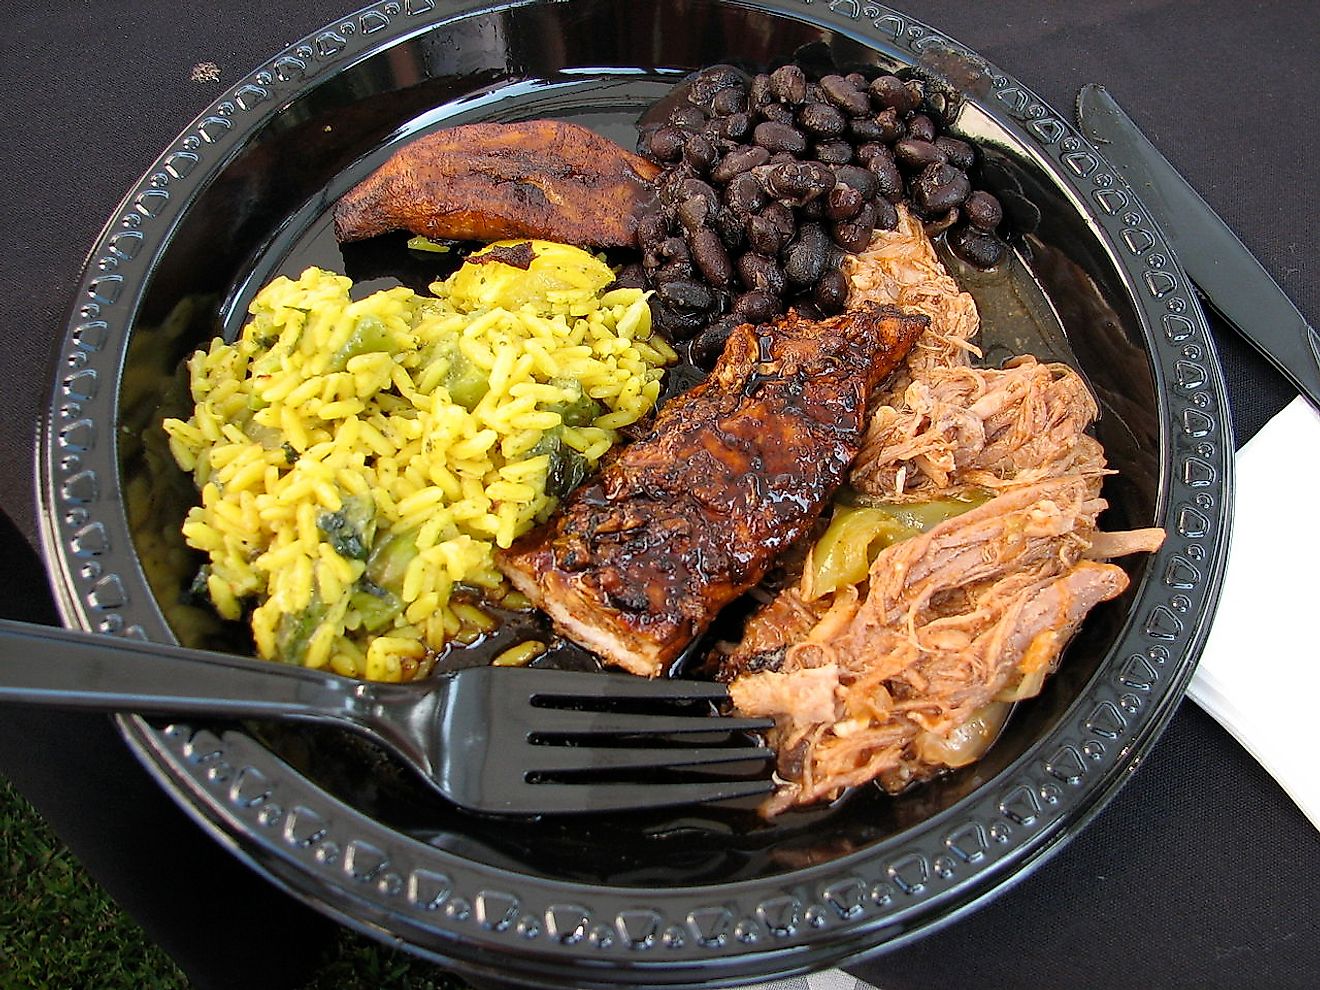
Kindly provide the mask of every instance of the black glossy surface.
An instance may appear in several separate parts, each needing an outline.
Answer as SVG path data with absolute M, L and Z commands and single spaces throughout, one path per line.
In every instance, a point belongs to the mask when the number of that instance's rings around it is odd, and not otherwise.
M 206 173 L 145 278 L 118 396 L 124 502 L 137 554 L 173 633 L 188 642 L 237 642 L 201 611 L 179 601 L 194 564 L 174 534 L 188 500 L 186 482 L 153 439 L 163 408 L 161 386 L 182 356 L 213 333 L 236 331 L 236 316 L 266 277 L 314 262 L 379 274 L 390 271 L 388 257 L 343 257 L 327 238 L 325 208 L 341 192 L 383 158 L 394 142 L 443 121 L 550 114 L 591 124 L 616 137 L 659 91 L 656 68 L 679 70 L 727 57 L 732 44 L 751 67 L 767 66 L 796 48 L 846 69 L 859 62 L 894 67 L 901 58 L 878 40 L 863 46 L 837 18 L 833 29 L 732 4 L 666 4 L 653 13 L 655 33 L 608 30 L 610 4 L 596 2 L 513 9 L 466 21 L 456 47 L 424 34 L 342 67 L 301 90 L 282 112 L 253 126 L 222 165 Z M 1136 581 L 1126 597 L 1097 611 L 1071 649 L 1064 669 L 1039 699 L 1024 708 L 985 762 L 893 800 L 868 789 L 832 808 L 795 812 L 767 826 L 745 811 L 591 821 L 574 825 L 495 825 L 457 812 L 417 791 L 373 752 L 307 733 L 262 732 L 272 751 L 331 796 L 399 837 L 419 839 L 476 868 L 508 869 L 560 883 L 656 889 L 657 897 L 712 883 L 738 883 L 739 897 L 765 896 L 806 870 L 815 878 L 900 852 L 902 843 L 958 820 L 971 798 L 989 802 L 1041 754 L 1042 741 L 1068 731 L 1127 628 L 1130 605 L 1145 592 L 1143 563 L 1132 563 Z M 1130 291 L 1135 275 L 1120 264 L 1038 153 L 995 114 L 973 102 L 964 105 L 954 127 L 987 143 L 986 182 L 1010 201 L 1018 256 L 1060 317 L 1068 341 L 1106 408 L 1098 430 L 1122 476 L 1110 487 L 1112 528 L 1166 519 L 1167 430 L 1151 342 Z M 1014 850 L 1006 868 L 952 887 L 944 903 L 871 931 L 825 933 L 814 958 L 826 959 L 910 930 L 981 893 L 1076 827 L 1123 777 L 1120 763 L 1071 796 L 1047 829 Z M 1181 660 L 1146 715 L 1126 760 L 1150 744 L 1188 670 Z M 293 887 L 343 913 L 354 909 L 274 861 L 262 863 Z M 152 604 L 135 599 L 127 617 L 154 632 L 163 625 Z M 179 787 L 185 799 L 211 815 L 198 780 Z M 574 63 L 583 67 L 563 89 L 544 84 Z M 164 748 L 164 741 L 138 728 L 139 745 Z M 698 35 L 681 29 L 685 17 L 712 26 Z M 542 43 L 547 35 L 569 39 L 562 49 Z M 987 298 L 1012 287 L 986 285 Z M 400 918 L 402 937 L 418 935 Z M 792 936 L 811 944 L 810 930 Z

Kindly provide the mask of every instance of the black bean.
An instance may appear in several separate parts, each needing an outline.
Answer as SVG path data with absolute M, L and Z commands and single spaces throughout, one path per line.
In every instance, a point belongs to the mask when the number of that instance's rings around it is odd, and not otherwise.
M 865 249 L 869 243 L 873 228 L 869 225 L 865 225 L 850 221 L 830 225 L 830 234 L 835 243 L 844 250 L 853 253 L 859 253 Z
M 964 202 L 962 209 L 969 223 L 981 231 L 993 232 L 1003 220 L 1003 211 L 1000 202 L 993 194 L 977 189 L 971 193 Z
M 807 293 L 793 300 L 792 307 L 800 318 L 808 320 L 821 320 L 825 315 Z
M 671 112 L 669 119 L 669 125 L 682 130 L 694 133 L 701 130 L 707 119 L 707 115 L 701 108 L 690 105 L 680 105 Z
M 955 207 L 942 214 L 923 220 L 923 229 L 928 237 L 933 238 L 951 227 L 960 220 L 960 210 Z
M 771 199 L 757 176 L 749 171 L 735 176 L 728 183 L 725 193 L 724 203 L 734 210 L 749 214 L 759 212 Z
M 886 108 L 878 113 L 872 118 L 879 131 L 881 141 L 891 144 L 903 135 L 903 125 L 899 118 L 898 112 L 892 108 Z
M 680 188 L 687 179 L 695 177 L 687 166 L 681 164 L 665 170 L 661 175 L 659 181 L 660 203 L 675 204 L 685 197 Z
M 770 75 L 769 81 L 771 91 L 781 102 L 795 106 L 805 101 L 807 93 L 807 80 L 804 72 L 799 66 L 790 63 L 774 70 Z
M 847 128 L 850 138 L 857 143 L 880 142 L 885 140 L 884 133 L 874 117 L 855 117 L 848 120 Z
M 740 144 L 747 139 L 752 130 L 751 117 L 745 112 L 737 112 L 718 119 L 717 132 L 723 138 Z
M 712 203 L 717 202 L 719 197 L 712 185 L 698 177 L 691 175 L 684 175 L 677 183 L 675 187 L 675 201 L 678 202 L 696 196 L 704 196 Z
M 713 221 L 716 204 L 711 199 L 704 195 L 695 195 L 684 200 L 678 206 L 678 218 L 683 227 L 690 231 L 706 226 Z
M 964 171 L 971 169 L 975 162 L 975 151 L 971 145 L 961 140 L 945 135 L 937 136 L 934 143 L 944 154 L 947 162 Z
M 646 288 L 646 276 L 645 271 L 641 265 L 636 263 L 632 263 L 622 266 L 619 270 L 613 282 L 609 285 L 608 289 L 623 288 Z
M 829 165 L 843 165 L 851 162 L 854 151 L 853 145 L 846 140 L 837 139 L 828 141 L 818 142 L 812 147 L 812 152 L 816 160 Z
M 871 100 L 878 109 L 892 108 L 900 114 L 905 114 L 915 109 L 917 105 L 912 93 L 901 79 L 892 75 L 882 75 L 872 80 L 868 88 Z
M 665 263 L 653 271 L 651 277 L 657 286 L 677 281 L 691 281 L 695 274 L 695 268 L 688 259 L 676 259 Z
M 800 226 L 797 237 L 788 247 L 785 252 L 784 271 L 786 282 L 800 286 L 813 284 L 819 278 L 827 260 L 827 237 L 823 229 L 816 223 L 805 223 Z
M 697 282 L 681 279 L 663 283 L 656 292 L 662 302 L 675 309 L 691 311 L 706 310 L 713 306 L 715 298 L 710 288 Z
M 750 110 L 755 110 L 761 106 L 771 102 L 775 99 L 770 82 L 769 74 L 761 73 L 754 76 L 748 86 L 748 102 Z
M 700 367 L 707 370 L 711 369 L 719 359 L 733 330 L 739 325 L 739 321 L 730 317 L 724 317 L 702 330 L 693 341 L 692 352 L 694 362 Z
M 826 98 L 846 112 L 854 116 L 861 116 L 869 113 L 870 107 L 868 96 L 841 75 L 832 74 L 822 77 L 819 82 Z
M 733 249 L 741 246 L 746 236 L 746 214 L 726 207 L 720 207 L 717 211 L 715 219 L 715 228 L 726 247 Z
M 863 199 L 873 199 L 879 190 L 875 175 L 868 169 L 854 165 L 844 164 L 835 169 L 836 182 L 847 186 L 859 192 Z
M 717 232 L 708 227 L 692 231 L 689 236 L 692 257 L 697 267 L 710 285 L 720 288 L 728 287 L 733 275 L 733 267 L 727 251 Z
M 767 121 L 792 125 L 794 118 L 793 111 L 788 105 L 772 102 L 758 108 L 753 116 L 754 120 L 758 118 L 763 121 Z
M 650 302 L 653 324 L 658 330 L 674 340 L 685 340 L 691 337 L 706 324 L 707 317 L 703 311 L 695 311 L 679 310 L 664 304 L 654 295 Z
M 849 220 L 856 216 L 861 209 L 865 199 L 861 192 L 847 184 L 839 183 L 828 193 L 824 211 L 826 219 L 833 221 L 840 221 Z
M 717 152 L 713 143 L 706 135 L 700 133 L 690 136 L 684 145 L 683 158 L 693 169 L 700 173 L 707 172 L 717 159 Z
M 896 206 L 890 200 L 883 198 L 878 198 L 872 201 L 876 209 L 875 229 L 893 230 L 898 226 L 899 216 Z
M 636 239 L 640 248 L 644 250 L 656 244 L 668 234 L 668 225 L 664 218 L 656 212 L 647 212 L 638 218 L 636 230 Z
M 820 137 L 835 137 L 841 135 L 848 123 L 842 111 L 829 103 L 820 102 L 807 104 L 797 113 L 797 121 L 803 130 Z
M 796 228 L 796 223 L 791 209 L 781 203 L 774 202 L 769 204 L 762 210 L 760 215 L 773 224 L 780 231 L 781 243 L 785 243 L 794 235 Z
M 868 169 L 876 178 L 878 194 L 896 203 L 903 195 L 903 180 L 896 161 L 892 153 L 885 149 L 883 153 L 878 153 L 871 157 L 867 165 Z
M 676 160 L 682 153 L 685 134 L 675 127 L 662 127 L 651 133 L 648 149 L 649 156 L 656 162 L 670 162 Z
M 933 142 L 936 136 L 936 128 L 931 118 L 923 114 L 915 114 L 907 120 L 905 127 L 907 137 L 928 142 Z
M 745 112 L 748 105 L 746 89 L 740 84 L 722 90 L 715 94 L 710 103 L 712 112 L 718 116 L 727 116 L 731 114 Z
M 643 123 L 639 122 L 637 130 L 636 153 L 643 156 L 650 156 L 650 142 L 653 135 L 660 128 L 660 124 L 656 122 Z
M 836 268 L 830 268 L 821 273 L 813 294 L 813 300 L 825 315 L 832 315 L 842 311 L 846 302 L 849 288 L 846 277 Z
M 910 138 L 906 138 L 894 144 L 894 155 L 898 162 L 910 171 L 919 171 L 933 164 L 943 164 L 946 160 L 944 154 L 937 145 L 928 141 Z
M 802 133 L 788 124 L 772 121 L 766 121 L 756 125 L 753 131 L 753 142 L 773 152 L 787 152 L 797 156 L 806 150 L 806 138 Z
M 701 134 L 714 145 L 718 147 L 723 139 L 721 131 L 724 120 L 723 118 L 712 118 L 708 120 L 699 133 Z
M 785 241 L 785 237 L 773 220 L 762 215 L 750 216 L 747 223 L 747 241 L 754 251 L 769 257 L 776 256 Z
M 826 193 L 835 183 L 834 174 L 829 168 L 817 162 L 799 162 L 793 161 L 767 167 L 765 183 L 770 193 L 780 199 L 799 201 L 805 203 Z
M 753 252 L 746 252 L 738 259 L 736 267 L 740 278 L 745 286 L 751 289 L 759 289 L 777 297 L 783 294 L 785 282 L 784 274 L 776 262 L 772 259 Z
M 743 293 L 735 298 L 732 305 L 732 315 L 744 322 L 758 324 L 771 320 L 779 310 L 779 302 L 776 297 L 762 290 L 753 289 Z
M 746 84 L 747 78 L 745 73 L 733 66 L 725 64 L 716 64 L 704 68 L 694 75 L 689 82 L 688 97 L 690 102 L 707 107 L 718 94 L 732 88 L 742 89 Z
M 1006 254 L 1007 248 L 1005 243 L 993 235 L 966 225 L 959 225 L 949 232 L 948 241 L 951 248 L 959 257 L 980 268 L 991 268 L 998 264 Z
M 867 142 L 856 145 L 855 161 L 863 167 L 868 167 L 872 158 L 878 155 L 884 155 L 892 159 L 893 155 L 892 149 L 886 144 L 882 142 Z
M 823 211 L 824 201 L 822 197 L 815 197 L 802 203 L 797 208 L 798 217 L 803 220 L 817 221 L 823 219 Z
M 762 147 L 753 145 L 739 148 L 728 153 L 711 172 L 711 178 L 718 183 L 728 183 L 736 176 L 769 161 L 770 155 L 769 151 Z
M 659 257 L 666 261 L 681 260 L 689 260 L 690 256 L 688 245 L 685 239 L 680 236 L 672 236 L 664 239 L 657 244 L 655 250 Z
M 942 214 L 960 205 L 971 192 L 970 182 L 965 172 L 946 163 L 933 163 L 924 169 L 913 184 L 913 196 L 915 203 L 927 217 Z
M 878 211 L 877 201 L 866 201 L 862 205 L 857 214 L 852 218 L 852 222 L 869 229 L 873 229 Z M 882 200 L 879 202 L 888 202 Z

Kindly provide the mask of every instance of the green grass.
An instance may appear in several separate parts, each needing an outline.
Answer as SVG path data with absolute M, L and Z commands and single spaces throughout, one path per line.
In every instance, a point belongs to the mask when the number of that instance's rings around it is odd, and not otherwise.
M 188 981 L 169 957 L 146 938 L 140 927 L 119 908 L 86 873 L 25 800 L 7 781 L 0 777 L 0 990 L 45 990 L 50 987 L 94 987 L 98 990 L 187 990 Z M 463 984 L 431 965 L 342 929 L 325 960 L 303 990 L 462 990 Z

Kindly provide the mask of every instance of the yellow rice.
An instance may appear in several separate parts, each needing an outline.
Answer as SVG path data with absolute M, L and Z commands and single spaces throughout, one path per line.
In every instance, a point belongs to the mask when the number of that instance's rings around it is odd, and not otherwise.
M 614 275 L 602 261 L 576 248 L 533 241 L 534 258 L 526 270 L 499 261 L 469 262 L 425 296 L 396 287 L 353 302 L 348 278 L 310 267 L 295 281 L 280 276 L 260 292 L 250 307 L 251 319 L 233 345 L 217 340 L 188 359 L 194 414 L 164 422 L 174 457 L 194 477 L 202 498 L 183 523 L 186 542 L 210 557 L 202 577 L 211 602 L 226 619 L 248 618 L 259 656 L 380 680 L 403 680 L 426 672 L 436 652 L 453 639 L 471 641 L 490 619 L 453 593 L 462 586 L 497 600 L 505 590 L 492 554 L 553 512 L 558 496 L 619 440 L 619 430 L 649 414 L 659 394 L 662 370 L 676 355 L 651 329 L 649 309 L 641 289 L 605 290 Z

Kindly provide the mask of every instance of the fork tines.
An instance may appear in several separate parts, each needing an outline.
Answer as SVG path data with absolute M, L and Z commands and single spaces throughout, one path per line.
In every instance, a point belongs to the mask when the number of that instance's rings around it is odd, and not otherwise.
M 526 782 L 565 810 L 587 807 L 597 810 L 647 809 L 765 795 L 774 785 L 764 774 L 764 762 L 775 754 L 746 734 L 770 728 L 774 720 L 716 715 L 713 708 L 729 698 L 722 684 L 688 680 L 649 680 L 626 674 L 548 671 L 554 676 L 530 683 L 527 696 L 534 713 L 523 754 Z

